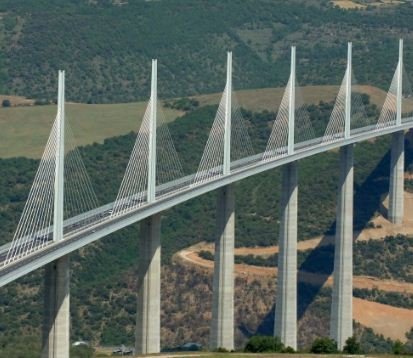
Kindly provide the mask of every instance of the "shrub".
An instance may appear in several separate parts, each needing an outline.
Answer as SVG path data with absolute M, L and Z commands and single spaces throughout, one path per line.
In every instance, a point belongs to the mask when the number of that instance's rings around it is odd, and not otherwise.
M 36 99 L 34 103 L 34 105 L 46 105 L 50 104 L 50 101 L 46 99 L 42 99 L 44 98 L 40 99 Z
M 320 354 L 324 353 L 329 354 L 338 352 L 337 347 L 337 343 L 333 340 L 327 337 L 321 337 L 323 338 L 319 338 L 315 339 L 311 347 L 311 352 L 314 353 Z
M 170 102 L 166 102 L 164 106 L 168 108 L 168 107 L 174 109 L 180 110 L 185 112 L 189 112 L 195 110 L 199 105 L 199 101 L 195 99 L 191 98 L 180 98 L 180 99 Z
M 264 336 L 254 336 L 249 339 L 244 349 L 245 352 L 257 353 L 260 352 L 282 352 L 285 346 L 281 342 L 280 337 Z
M 343 350 L 344 353 L 353 354 L 363 354 L 360 343 L 356 340 L 355 336 L 351 336 L 353 337 L 349 337 L 346 341 Z
M 229 352 L 226 348 L 222 347 L 220 347 L 216 349 L 216 352 L 221 353 L 227 353 Z
M 77 358 L 92 358 L 94 355 L 94 351 L 96 351 L 92 348 L 87 346 L 77 346 L 75 347 L 71 347 L 70 350 L 70 357 Z
M 2 102 L 2 107 L 10 107 L 11 105 L 11 104 L 10 100 L 6 99 L 5 98 Z
M 295 353 L 295 352 L 294 348 L 293 348 L 289 346 L 285 347 L 282 351 L 282 353 Z
M 207 260 L 214 261 L 214 253 L 213 255 L 210 251 L 202 250 L 198 253 L 198 254 L 200 258 Z
M 399 340 L 396 340 L 393 345 L 393 354 L 397 355 L 401 355 L 406 353 L 406 348 L 404 344 Z

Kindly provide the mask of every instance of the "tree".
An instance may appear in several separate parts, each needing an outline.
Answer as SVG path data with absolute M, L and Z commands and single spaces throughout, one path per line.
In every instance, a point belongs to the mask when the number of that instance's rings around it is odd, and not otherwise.
M 294 348 L 293 348 L 289 346 L 285 347 L 282 351 L 282 353 L 295 353 L 295 352 Z
M 50 103 L 47 99 L 41 98 L 43 99 L 36 99 L 34 103 L 36 105 L 46 105 Z
M 354 335 L 353 336 L 348 338 L 345 343 L 343 350 L 344 353 L 353 354 L 361 354 L 363 353 L 361 347 L 360 343 L 359 343 Z
M 71 347 L 70 350 L 70 357 L 77 358 L 92 358 L 94 355 L 95 350 L 91 347 L 82 345 L 82 346 Z
M 2 102 L 2 107 L 11 107 L 11 103 L 10 100 L 6 99 L 5 98 Z
M 393 345 L 393 354 L 397 355 L 401 355 L 406 353 L 405 345 L 399 340 L 396 340 Z
M 405 344 L 405 351 L 410 354 L 413 352 L 413 328 L 407 333 L 406 334 L 407 342 Z
M 322 337 L 320 338 L 316 338 L 313 343 L 310 351 L 313 353 L 320 354 L 324 353 L 327 354 L 336 353 L 338 352 L 337 347 L 337 343 L 333 340 L 327 337 Z
M 246 345 L 244 351 L 253 353 L 264 352 L 283 352 L 284 346 L 281 341 L 279 337 L 265 336 L 254 336 L 249 339 Z

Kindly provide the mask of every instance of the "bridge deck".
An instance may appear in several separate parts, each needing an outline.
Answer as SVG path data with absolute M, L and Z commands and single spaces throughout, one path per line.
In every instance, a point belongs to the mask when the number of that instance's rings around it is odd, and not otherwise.
M 276 155 L 272 158 L 263 159 L 263 153 L 259 154 L 231 163 L 231 173 L 227 175 L 217 175 L 207 181 L 199 183 L 193 183 L 194 174 L 158 187 L 156 201 L 152 203 L 137 202 L 135 198 L 130 198 L 129 203 L 125 203 L 125 210 L 116 215 L 111 213 L 115 203 L 109 203 L 79 216 L 66 220 L 64 224 L 65 232 L 64 239 L 59 242 L 52 241 L 40 249 L 5 265 L 5 261 L 9 243 L 0 247 L 0 287 L 40 267 L 54 260 L 127 226 L 186 201 L 232 183 L 283 165 L 298 160 L 343 146 L 359 142 L 413 127 L 413 117 L 403 119 L 402 125 L 378 129 L 373 125 L 353 132 L 350 138 L 337 138 L 330 142 L 323 143 L 321 138 L 302 143 L 296 144 L 294 153 L 290 155 Z M 147 193 L 140 193 L 139 198 L 145 198 Z M 87 221 L 87 227 L 81 225 Z

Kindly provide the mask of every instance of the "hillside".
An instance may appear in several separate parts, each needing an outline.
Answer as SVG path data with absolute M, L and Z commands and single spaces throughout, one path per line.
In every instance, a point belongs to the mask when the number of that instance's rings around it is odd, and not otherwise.
M 402 35 L 406 40 L 405 63 L 410 64 L 413 58 L 412 25 L 413 8 L 408 3 L 387 7 L 368 7 L 363 10 L 343 10 L 326 0 L 242 0 L 232 1 L 210 0 L 126 1 L 119 7 L 119 2 L 108 0 L 42 0 L 34 2 L 10 0 L 0 0 L 0 70 L 0 93 L 15 94 L 43 100 L 54 100 L 57 69 L 65 69 L 67 73 L 67 98 L 72 101 L 86 103 L 128 102 L 146 98 L 149 87 L 150 58 L 159 58 L 159 88 L 162 97 L 169 98 L 222 91 L 225 79 L 225 50 L 234 51 L 234 86 L 239 89 L 281 86 L 285 84 L 288 74 L 290 45 L 297 45 L 298 67 L 298 82 L 304 85 L 339 84 L 344 71 L 347 41 L 354 41 L 354 72 L 360 82 L 386 89 L 391 80 L 397 59 L 397 40 Z

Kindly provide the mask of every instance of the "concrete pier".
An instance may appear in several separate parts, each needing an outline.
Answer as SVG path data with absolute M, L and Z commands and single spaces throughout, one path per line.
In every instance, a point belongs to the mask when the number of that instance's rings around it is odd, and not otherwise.
M 277 291 L 274 328 L 274 336 L 278 336 L 285 345 L 297 349 L 297 203 L 298 197 L 297 174 L 297 162 L 292 162 L 282 167 L 281 209 L 281 217 L 279 243 Z
M 352 299 L 353 253 L 353 170 L 353 145 L 349 145 L 340 148 L 340 172 L 338 196 L 335 247 L 332 302 L 330 328 L 330 337 L 335 340 L 340 350 L 344 347 L 346 340 L 353 335 Z
M 404 132 L 400 131 L 393 134 L 392 140 L 391 155 L 390 174 L 389 197 L 388 219 L 395 224 L 402 224 L 404 213 Z
M 160 353 L 160 293 L 161 253 L 160 238 L 161 218 L 160 213 L 148 218 L 141 222 L 141 230 L 139 250 L 138 292 L 136 331 L 135 352 L 137 354 Z
M 69 255 L 66 255 L 49 264 L 45 268 L 45 278 L 44 315 L 42 345 L 42 358 L 69 358 L 70 342 L 70 267 Z
M 215 244 L 215 254 L 214 265 L 213 288 L 212 319 L 211 323 L 210 346 L 211 349 L 223 348 L 230 350 L 234 350 L 234 235 L 235 222 L 234 211 L 234 189 L 231 184 L 218 190 L 217 201 L 217 234 Z

